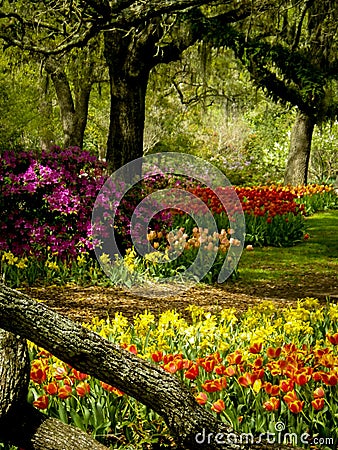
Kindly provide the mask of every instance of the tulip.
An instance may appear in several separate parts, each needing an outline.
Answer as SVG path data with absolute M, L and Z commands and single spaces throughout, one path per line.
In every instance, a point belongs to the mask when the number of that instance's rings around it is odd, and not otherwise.
M 255 343 L 250 347 L 249 348 L 249 352 L 253 354 L 257 354 L 261 352 L 262 348 L 262 343 Z
M 311 404 L 315 410 L 319 410 L 323 409 L 324 405 L 324 398 L 318 398 L 314 399 L 311 403 Z
M 263 386 L 267 394 L 268 394 L 274 397 L 279 394 L 280 388 L 280 386 L 278 385 L 272 385 L 272 383 L 268 382 L 263 385 L 265 386 Z
M 76 391 L 79 397 L 83 397 L 87 394 L 89 394 L 90 390 L 90 385 L 86 382 L 80 382 L 76 388 Z
M 297 385 L 302 386 L 304 385 L 311 379 L 311 375 L 308 375 L 302 371 L 300 373 L 296 373 L 294 376 L 294 380 Z
M 325 392 L 323 388 L 322 387 L 318 387 L 313 393 L 313 396 L 316 400 L 317 398 L 321 398 L 325 397 Z
M 275 349 L 276 348 L 269 347 L 266 352 L 269 359 L 275 359 L 279 357 L 281 353 L 281 349 L 280 347 Z
M 77 380 L 82 381 L 88 378 L 88 375 L 74 369 L 72 369 L 73 376 L 74 376 L 76 380 L 77 378 Z
M 330 343 L 334 345 L 338 345 L 338 333 L 336 333 L 332 335 L 327 334 L 326 336 Z
M 191 367 L 191 368 L 186 371 L 184 376 L 188 379 L 195 380 L 197 377 L 199 373 L 199 370 L 197 365 L 196 364 Z
M 287 404 L 289 409 L 292 413 L 297 414 L 301 412 L 303 408 L 304 404 L 304 401 L 296 400 L 288 403 Z
M 153 361 L 156 362 L 161 362 L 163 358 L 163 353 L 161 351 L 158 351 L 154 352 L 151 356 Z
M 71 396 L 72 392 L 72 390 L 71 386 L 67 385 L 65 385 L 60 387 L 59 388 L 58 393 L 58 397 L 62 399 L 65 399 Z
M 58 390 L 58 384 L 56 382 L 52 382 L 47 385 L 44 386 L 44 389 L 46 393 L 50 395 L 54 395 L 57 394 Z
M 283 391 L 285 393 L 293 390 L 294 386 L 294 381 L 290 379 L 286 380 L 281 380 L 279 386 L 281 391 Z
M 33 406 L 39 409 L 45 409 L 48 407 L 49 401 L 48 396 L 46 395 L 44 395 L 39 397 L 34 401 L 33 402 Z
M 212 372 L 214 368 L 216 363 L 214 359 L 210 360 L 206 360 L 200 363 L 201 367 L 203 367 L 206 372 L 208 373 Z
M 279 409 L 280 403 L 280 399 L 276 397 L 270 397 L 269 400 L 263 403 L 263 408 L 268 411 L 275 411 Z
M 338 381 L 338 377 L 337 373 L 333 372 L 334 373 L 328 373 L 324 372 L 321 374 L 321 378 L 322 380 L 326 385 L 333 386 L 337 385 Z
M 208 399 L 207 395 L 203 392 L 200 392 L 195 398 L 197 402 L 201 405 L 202 405 L 206 404 Z
M 289 392 L 283 397 L 284 400 L 287 404 L 290 403 L 297 401 L 298 399 L 296 392 L 293 390 Z
M 212 405 L 211 409 L 217 413 L 221 413 L 225 408 L 225 404 L 223 400 L 222 399 L 219 399 Z

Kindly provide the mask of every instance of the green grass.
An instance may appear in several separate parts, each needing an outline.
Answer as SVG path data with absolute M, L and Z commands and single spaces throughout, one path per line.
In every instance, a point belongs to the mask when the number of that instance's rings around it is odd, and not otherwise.
M 269 247 L 261 248 L 257 247 L 251 252 L 244 250 L 239 266 L 240 280 L 248 283 L 263 282 L 277 282 L 281 280 L 293 282 L 301 280 L 305 274 L 312 275 L 317 277 L 338 274 L 338 210 L 333 210 L 326 212 L 318 213 L 306 219 L 310 236 L 310 239 L 293 247 L 283 248 Z

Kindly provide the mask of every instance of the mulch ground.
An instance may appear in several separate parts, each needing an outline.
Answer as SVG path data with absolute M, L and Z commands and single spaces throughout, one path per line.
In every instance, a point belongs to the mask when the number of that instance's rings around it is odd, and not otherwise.
M 294 305 L 299 298 L 314 297 L 324 302 L 328 299 L 332 302 L 338 302 L 338 280 L 336 275 L 332 274 L 317 276 L 312 272 L 311 274 L 304 274 L 304 278 L 300 283 L 280 282 L 276 286 L 264 283 L 259 283 L 248 285 L 245 280 L 229 281 L 221 285 L 210 286 L 198 285 L 186 291 L 172 297 L 154 298 L 141 297 L 121 288 L 92 286 L 88 287 L 71 286 L 61 287 L 57 286 L 26 288 L 22 291 L 33 298 L 39 300 L 56 311 L 76 321 L 87 322 L 94 316 L 101 318 L 114 317 L 116 312 L 120 312 L 131 320 L 135 314 L 148 310 L 152 312 L 157 316 L 160 312 L 170 309 L 174 309 L 181 312 L 183 316 L 188 317 L 186 309 L 189 304 L 203 306 L 207 311 L 215 312 L 222 308 L 235 307 L 239 314 L 251 306 L 267 300 L 273 301 L 278 308 L 288 305 Z

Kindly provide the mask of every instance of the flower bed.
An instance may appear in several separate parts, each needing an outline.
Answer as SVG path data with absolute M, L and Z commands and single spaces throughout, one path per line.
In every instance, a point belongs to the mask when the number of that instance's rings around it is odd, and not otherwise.
M 335 304 L 320 305 L 317 300 L 308 298 L 298 302 L 296 308 L 287 307 L 277 310 L 275 305 L 267 302 L 250 309 L 239 318 L 232 309 L 223 310 L 214 315 L 194 306 L 188 307 L 191 316 L 189 322 L 174 311 L 163 312 L 156 321 L 154 315 L 147 312 L 136 316 L 132 325 L 120 314 L 107 321 L 94 319 L 88 327 L 139 356 L 152 361 L 179 378 L 190 387 L 197 401 L 221 420 L 230 423 L 235 430 L 255 435 L 281 432 L 280 440 L 284 433 L 295 433 L 298 437 L 307 433 L 307 444 L 315 443 L 318 438 L 327 439 L 327 448 L 335 448 L 338 443 L 338 437 L 334 431 L 338 426 L 337 386 L 338 382 L 338 330 L 337 326 L 338 308 Z M 29 399 L 36 407 L 92 433 L 116 448 L 132 443 L 141 447 L 146 443 L 171 441 L 161 418 L 116 389 L 77 371 L 59 361 L 46 352 L 31 345 L 30 350 L 32 362 Z M 283 429 L 276 430 L 277 423 L 283 425 Z
M 109 212 L 116 202 L 120 201 L 114 221 L 114 230 L 119 247 L 125 257 L 112 276 L 113 280 L 124 280 L 129 284 L 130 266 L 138 274 L 160 278 L 179 274 L 192 264 L 200 247 L 206 248 L 205 259 L 215 258 L 215 263 L 203 280 L 212 283 L 226 258 L 229 245 L 239 239 L 233 232 L 232 221 L 236 219 L 236 210 L 232 210 L 230 219 L 219 198 L 226 199 L 229 192 L 235 190 L 241 202 L 246 222 L 245 244 L 251 246 L 292 246 L 307 238 L 305 215 L 320 209 L 337 207 L 337 197 L 331 187 L 315 185 L 295 188 L 276 185 L 247 188 L 217 188 L 214 192 L 207 187 L 197 186 L 195 181 L 170 175 L 147 176 L 123 197 L 119 198 L 120 186 L 111 186 L 106 203 L 102 205 L 103 227 L 105 216 L 111 229 Z M 37 155 L 33 152 L 4 152 L 0 165 L 1 194 L 0 199 L 1 232 L 0 237 L 0 271 L 7 283 L 16 287 L 23 283 L 30 285 L 42 280 L 48 283 L 62 283 L 70 282 L 93 283 L 102 282 L 102 276 L 92 253 L 91 216 L 96 196 L 106 180 L 105 165 L 87 152 L 75 147 L 63 150 L 57 147 Z M 143 258 L 133 257 L 130 221 L 136 206 L 149 194 L 169 187 L 188 190 L 196 199 L 201 199 L 214 216 L 218 230 L 216 234 L 202 227 L 196 227 L 196 220 L 177 209 L 161 211 L 152 219 L 148 230 L 149 242 L 158 253 L 150 253 Z M 151 217 L 152 210 L 157 210 L 157 202 L 137 211 L 144 218 Z M 197 201 L 195 206 L 189 205 L 196 217 L 203 216 Z M 176 259 L 168 257 L 180 254 Z

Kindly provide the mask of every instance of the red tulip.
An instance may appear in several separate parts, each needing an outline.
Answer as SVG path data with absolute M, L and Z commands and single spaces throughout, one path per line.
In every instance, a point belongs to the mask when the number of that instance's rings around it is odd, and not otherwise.
M 186 371 L 184 376 L 188 379 L 195 380 L 197 377 L 199 373 L 199 370 L 197 365 L 195 363 L 191 368 Z
M 280 399 L 276 397 L 270 397 L 269 400 L 263 403 L 263 408 L 268 411 L 275 411 L 279 409 L 280 403 Z
M 52 382 L 43 387 L 46 393 L 50 395 L 54 395 L 57 394 L 58 390 L 58 384 L 56 382 Z
M 45 409 L 48 407 L 49 401 L 48 396 L 46 395 L 44 395 L 39 397 L 34 401 L 33 402 L 33 406 L 39 409 Z
M 67 385 L 65 385 L 60 387 L 59 388 L 58 393 L 58 397 L 62 399 L 65 399 L 71 396 L 72 394 L 72 390 L 71 386 Z
M 202 405 L 206 404 L 208 399 L 207 395 L 203 392 L 199 392 L 199 393 L 195 398 L 197 402 L 201 405 Z
M 222 399 L 219 399 L 212 405 L 211 409 L 217 413 L 221 413 L 225 408 L 225 404 L 223 400 Z
M 312 405 L 315 410 L 319 410 L 323 409 L 324 405 L 324 398 L 317 398 L 311 402 Z

